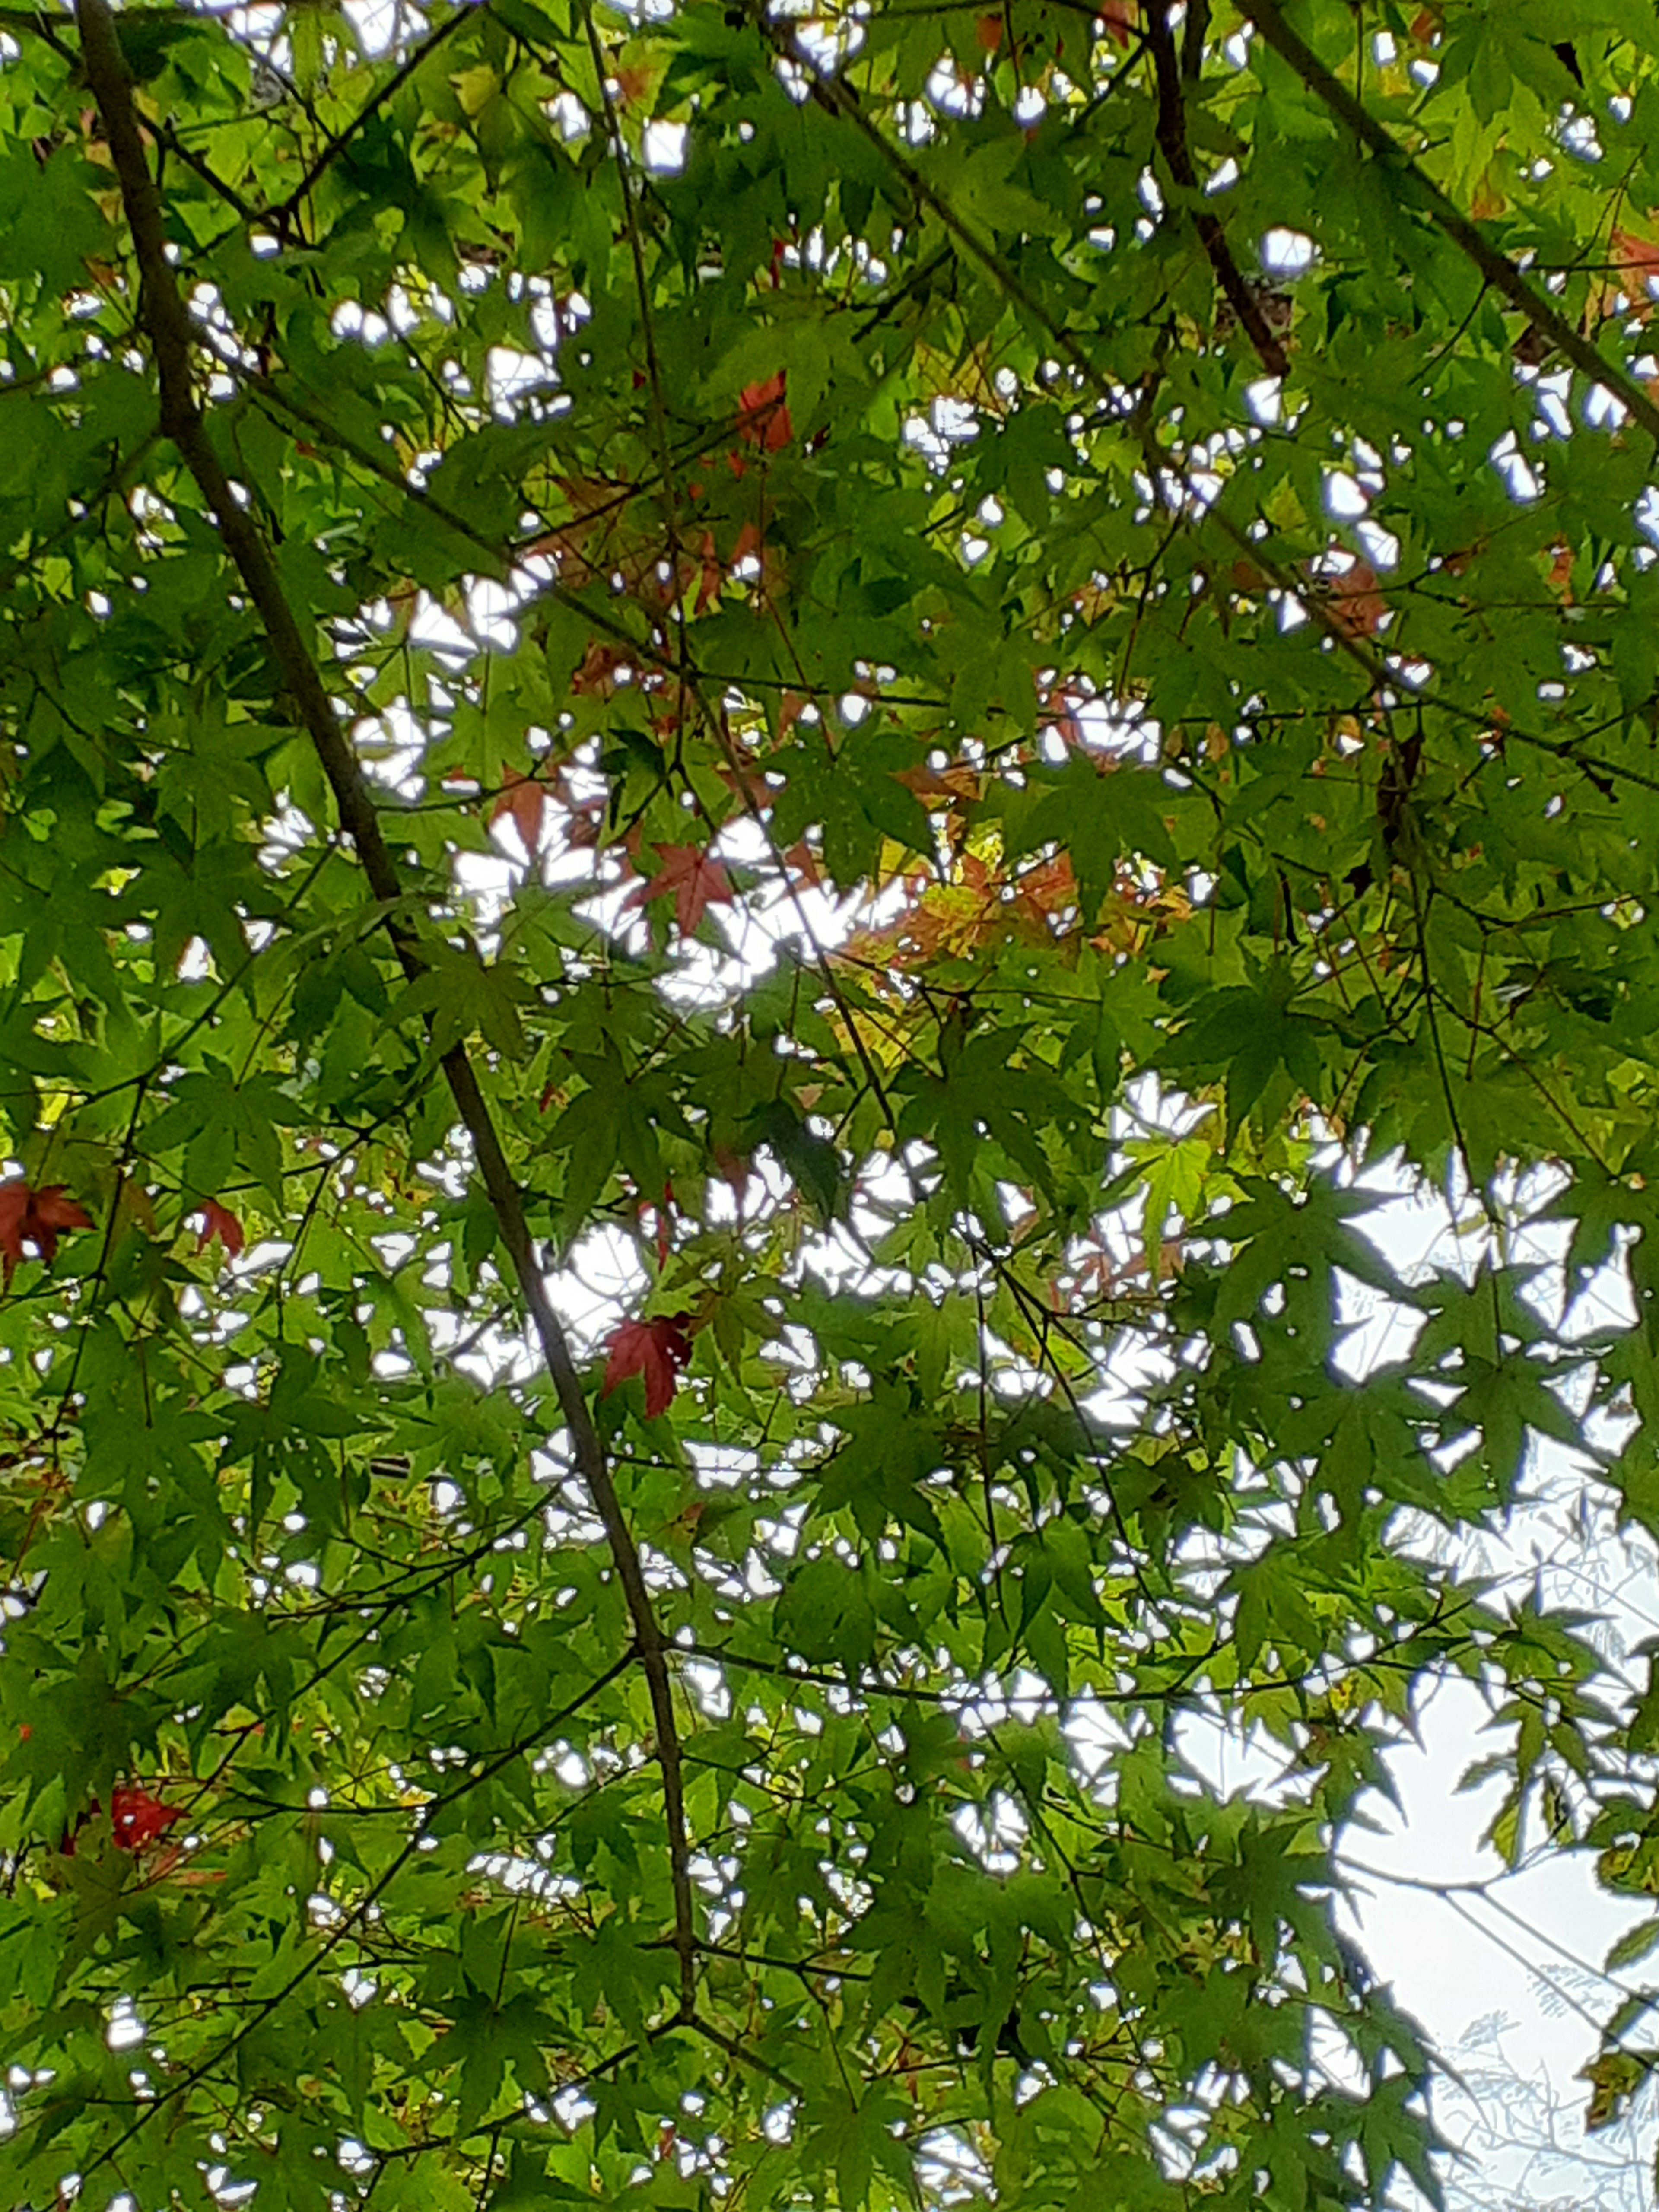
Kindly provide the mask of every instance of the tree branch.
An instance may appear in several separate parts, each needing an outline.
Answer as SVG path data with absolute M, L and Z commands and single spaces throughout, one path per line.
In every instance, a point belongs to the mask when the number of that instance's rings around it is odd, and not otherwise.
M 1175 185 L 1184 194 L 1200 190 L 1187 137 L 1182 77 L 1164 0 L 1142 0 L 1142 12 L 1155 68 L 1158 97 L 1157 139 Z M 1206 210 L 1193 210 L 1196 230 L 1222 291 L 1269 375 L 1282 378 L 1288 371 L 1287 355 L 1267 322 L 1260 300 L 1238 268 L 1218 217 Z
M 238 499 L 209 434 L 193 389 L 192 357 L 196 333 L 168 258 L 159 195 L 144 153 L 128 73 L 108 0 L 77 0 L 83 60 L 103 123 L 131 231 L 140 276 L 139 324 L 149 339 L 160 385 L 161 429 L 177 448 L 212 512 L 222 542 L 242 580 L 333 793 L 341 824 L 351 837 L 406 975 L 424 975 L 427 963 L 403 911 L 406 896 L 362 773 L 256 523 Z M 441 1056 L 459 1120 L 469 1133 L 483 1180 L 572 1441 L 575 1461 L 600 1518 L 635 1631 L 635 1647 L 647 1681 L 661 1770 L 672 1879 L 676 1946 L 690 1978 L 696 1944 L 680 1745 L 664 1638 L 568 1340 L 551 1304 L 536 1255 L 520 1194 L 467 1050 L 457 1043 Z
M 286 237 L 289 225 L 300 205 L 358 131 L 394 96 L 428 58 L 474 11 L 471 6 L 459 5 L 450 17 L 431 32 L 374 94 L 347 125 L 332 136 L 287 197 L 270 210 L 269 219 L 278 235 Z M 84 21 L 85 9 L 79 9 Z
M 1659 441 L 1659 406 L 1624 368 L 1607 360 L 1545 295 L 1534 288 L 1514 263 L 1494 247 L 1285 22 L 1274 0 L 1243 0 L 1243 12 L 1252 21 L 1265 42 L 1340 120 L 1353 137 L 1389 167 L 1454 244 L 1472 261 L 1487 283 L 1532 321 L 1577 368 L 1617 397 L 1650 435 Z

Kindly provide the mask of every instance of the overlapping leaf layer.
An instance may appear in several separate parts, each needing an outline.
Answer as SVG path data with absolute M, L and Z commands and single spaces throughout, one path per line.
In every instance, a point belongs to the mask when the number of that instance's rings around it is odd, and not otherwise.
M 1654 859 L 1659 836 L 1650 284 L 1659 270 L 1659 32 L 1645 0 L 1373 4 L 712 4 L 123 9 L 0 14 L 0 1540 L 8 1584 L 0 1686 L 1 2198 L 77 2203 L 466 2206 L 1339 2207 L 1427 2170 L 1420 2043 L 1334 1931 L 1337 1839 L 1427 1681 L 1452 1670 L 1485 1688 L 1508 1790 L 1498 1847 L 1589 1840 L 1613 1881 L 1652 1890 L 1654 1698 L 1620 1718 L 1572 1623 L 1453 1572 L 1455 1534 L 1511 1503 L 1537 1435 L 1595 1454 L 1630 1520 L 1658 1526 Z M 1465 1249 L 1405 1279 L 1383 1261 L 1343 1158 L 1398 1160 L 1462 1213 Z M 1200 1774 L 1205 1716 L 1277 1749 L 1280 1784 L 1229 1799 Z M 1565 1307 L 1607 1266 L 1634 1301 L 1596 1334 Z M 1647 2067 L 1632 2021 L 1596 2087 L 1610 2113 Z M 1554 1273 L 1518 1230 L 1528 1206 L 1561 1224 Z

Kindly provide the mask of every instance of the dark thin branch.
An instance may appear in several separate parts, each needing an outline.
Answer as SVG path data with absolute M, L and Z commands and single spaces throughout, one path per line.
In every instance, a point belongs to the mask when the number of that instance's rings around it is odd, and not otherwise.
M 747 0 L 749 17 L 777 52 L 809 72 L 815 100 L 858 129 L 916 197 L 990 276 L 1007 299 L 1031 319 L 1082 380 L 1121 417 L 1121 396 L 1070 328 L 1041 302 L 994 251 L 956 214 L 905 155 L 882 134 L 837 79 L 821 75 L 792 39 L 787 25 L 776 22 Z M 1274 562 L 1218 500 L 1194 516 L 1175 497 L 1165 499 L 1179 523 L 1216 530 L 1275 587 L 1297 599 L 1313 623 L 1384 694 L 1401 683 L 1382 658 L 1332 609 L 1308 579 Z M 1448 217 L 1459 225 L 1480 254 L 1497 260 L 1519 291 L 1518 306 L 1553 319 L 1546 326 L 1571 339 L 1574 359 L 1632 408 L 1638 419 L 1659 437 L 1659 408 L 1567 325 L 1439 195 Z M 1644 788 L 1659 788 L 1659 778 L 1510 725 L 1506 738 Z M 1181 464 L 1158 447 L 1147 422 L 1139 426 L 1146 467 L 1156 490 L 1170 479 L 1186 486 Z M 1385 143 L 1390 157 L 1415 177 L 1419 173 L 1339 83 L 1307 54 L 1310 68 Z M 1440 697 L 1436 709 L 1468 726 L 1484 732 L 1491 727 L 1491 711 Z M 1252 9 L 1265 37 L 1267 0 Z M 1424 191 L 1437 191 L 1423 179 Z
M 1181 73 L 1184 82 L 1195 82 L 1200 76 L 1205 40 L 1211 21 L 1211 0 L 1187 0 L 1181 57 Z
M 220 176 L 205 159 L 187 145 L 167 121 L 161 120 L 149 126 L 165 149 L 192 173 L 217 197 L 235 213 L 244 225 L 252 228 L 258 220 L 256 210 L 237 189 Z
M 331 136 L 289 194 L 270 211 L 267 218 L 278 235 L 285 238 L 295 211 L 362 128 L 401 89 L 435 50 L 463 23 L 471 19 L 474 10 L 464 3 L 444 22 L 437 27 L 407 58 L 365 103 L 347 125 Z
M 1141 0 L 1146 36 L 1154 63 L 1158 94 L 1157 138 L 1175 185 L 1185 195 L 1200 190 L 1187 137 L 1182 76 L 1164 0 Z M 1289 369 L 1286 354 L 1267 324 L 1260 299 L 1238 269 L 1218 217 L 1206 210 L 1193 210 L 1196 230 L 1222 291 L 1269 376 L 1284 377 Z
M 412 980 L 427 973 L 427 962 L 406 917 L 405 892 L 363 775 L 257 525 L 237 498 L 208 433 L 192 386 L 194 329 L 168 261 L 159 195 L 144 154 L 128 73 L 108 0 L 78 0 L 83 56 L 123 195 L 140 272 L 140 323 L 150 340 L 161 387 L 161 428 L 178 449 L 214 516 L 220 537 L 262 622 L 301 723 L 310 737 L 373 893 L 385 908 L 385 925 L 404 971 Z M 696 1956 L 680 1747 L 665 1640 L 657 1620 L 637 1546 L 623 1510 L 568 1339 L 552 1307 L 526 1218 L 523 1201 L 466 1048 L 458 1042 L 441 1056 L 459 1116 L 471 1137 L 481 1176 L 570 1435 L 574 1459 L 602 1523 L 634 1628 L 635 1652 L 646 1674 L 654 1722 L 673 1880 L 677 1942 L 684 1958 Z
M 1513 261 L 1498 251 L 1398 144 L 1390 133 L 1318 58 L 1285 21 L 1274 0 L 1244 0 L 1243 11 L 1267 45 L 1343 124 L 1352 137 L 1394 173 L 1395 190 L 1404 185 L 1406 198 L 1422 206 L 1439 228 L 1472 261 L 1487 283 L 1520 312 L 1588 377 L 1616 396 L 1650 435 L 1659 441 L 1659 406 L 1622 367 L 1607 359 L 1525 276 Z
M 778 2084 L 793 2095 L 801 2095 L 800 2085 L 780 2069 L 747 2049 L 738 2040 L 728 2035 L 694 2012 L 686 2021 L 685 2025 L 724 2051 L 735 2061 Z

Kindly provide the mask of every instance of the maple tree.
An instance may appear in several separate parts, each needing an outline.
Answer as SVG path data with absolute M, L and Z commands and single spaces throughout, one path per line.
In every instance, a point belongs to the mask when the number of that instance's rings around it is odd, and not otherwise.
M 1655 1892 L 1659 1686 L 1538 1594 L 1468 1571 L 1462 1539 L 1503 1522 L 1551 1442 L 1636 1536 L 1659 1536 L 1659 1142 L 1654 267 L 1659 225 L 1659 29 L 1646 0 L 1300 0 L 762 6 L 755 0 L 176 7 L 0 7 L 0 2203 L 416 2207 L 1239 2207 L 1327 2212 L 1433 2181 L 1432 2053 L 1337 1929 L 1342 1841 L 1432 1685 L 1457 1677 L 1488 1700 L 1500 1861 L 1577 1849 L 1638 1904 Z M 1616 2123 L 1655 2062 L 1639 1991 L 1589 2061 L 1591 2118 Z M 1449 1233 L 1419 1267 L 1395 1265 L 1372 1218 L 1401 1185 L 1443 1200 Z M 1273 1755 L 1274 1785 L 1229 1795 L 1203 1762 L 1196 1721 Z M 1650 1904 L 1615 1966 L 1659 1943 Z

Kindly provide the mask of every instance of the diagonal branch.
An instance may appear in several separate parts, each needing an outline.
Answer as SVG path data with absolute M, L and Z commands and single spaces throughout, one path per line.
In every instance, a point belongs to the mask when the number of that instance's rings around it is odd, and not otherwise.
M 1008 301 L 1033 320 L 1079 376 L 1120 416 L 1121 395 L 1073 330 L 1036 296 L 1003 258 L 962 219 L 901 150 L 878 129 L 837 78 L 817 70 L 783 21 L 775 21 L 751 0 L 738 1 L 776 53 L 807 70 L 813 96 L 823 108 L 854 126 L 955 240 L 983 268 Z M 1194 513 L 1183 469 L 1157 447 L 1147 422 L 1139 428 L 1147 477 L 1182 524 L 1213 530 L 1260 569 L 1268 582 L 1297 599 L 1316 627 L 1380 690 L 1401 681 L 1384 659 L 1298 575 L 1276 563 L 1218 501 Z M 1595 379 L 1625 401 L 1639 421 L 1659 438 L 1659 407 L 1565 323 L 1439 194 L 1446 221 L 1468 236 L 1477 254 L 1504 273 L 1504 294 L 1547 329 Z M 1316 90 L 1328 87 L 1333 106 L 1382 143 L 1390 160 L 1419 179 L 1419 172 L 1343 88 L 1285 27 L 1274 11 L 1273 44 L 1280 36 L 1308 63 Z M 1659 779 L 1583 750 L 1575 740 L 1557 741 L 1511 725 L 1509 739 L 1644 788 L 1659 787 Z M 1472 729 L 1490 727 L 1491 711 L 1440 697 L 1437 710 Z M 1271 0 L 1254 0 L 1251 12 L 1265 38 Z M 1424 191 L 1437 194 L 1427 179 L 1419 179 Z
M 1522 313 L 1583 373 L 1615 395 L 1650 435 L 1659 441 L 1659 405 L 1625 369 L 1605 357 L 1522 272 L 1514 262 L 1497 249 L 1285 22 L 1275 0 L 1244 0 L 1243 10 L 1267 45 L 1312 93 L 1338 117 L 1352 137 L 1383 163 L 1446 236 L 1472 261 L 1487 283 Z
M 269 219 L 279 234 L 285 236 L 295 213 L 329 168 L 362 129 L 392 100 L 437 48 L 475 12 L 471 7 L 459 4 L 453 14 L 426 37 L 373 94 L 352 118 L 331 137 L 285 198 L 270 210 Z M 83 27 L 83 50 L 86 43 L 86 9 L 78 9 Z M 88 58 L 88 77 L 93 74 Z
M 1187 137 L 1182 75 L 1164 0 L 1142 0 L 1142 12 L 1155 69 L 1158 95 L 1157 140 L 1176 188 L 1185 194 L 1200 190 Z M 1261 301 L 1240 270 L 1218 218 L 1206 210 L 1194 210 L 1194 217 L 1198 234 L 1221 289 L 1267 372 L 1276 378 L 1286 375 L 1289 363 L 1284 349 L 1267 322 Z
M 159 196 L 144 153 L 128 72 L 108 0 L 77 0 L 84 64 L 102 118 L 132 235 L 140 276 L 139 321 L 154 353 L 160 387 L 161 430 L 175 445 L 211 511 L 222 544 L 241 579 L 331 789 L 342 826 L 350 836 L 404 970 L 411 979 L 426 972 L 426 961 L 404 914 L 406 894 L 362 771 L 257 524 L 238 497 L 209 434 L 192 387 L 193 326 L 168 258 Z M 483 1180 L 571 1438 L 575 1462 L 599 1515 L 634 1629 L 635 1650 L 647 1678 L 662 1774 L 674 1904 L 675 1943 L 690 1990 L 696 1944 L 689 1858 L 682 1761 L 665 1641 L 567 1337 L 551 1304 L 526 1221 L 522 1198 L 466 1048 L 459 1043 L 442 1054 L 441 1064 L 460 1120 L 470 1134 Z

